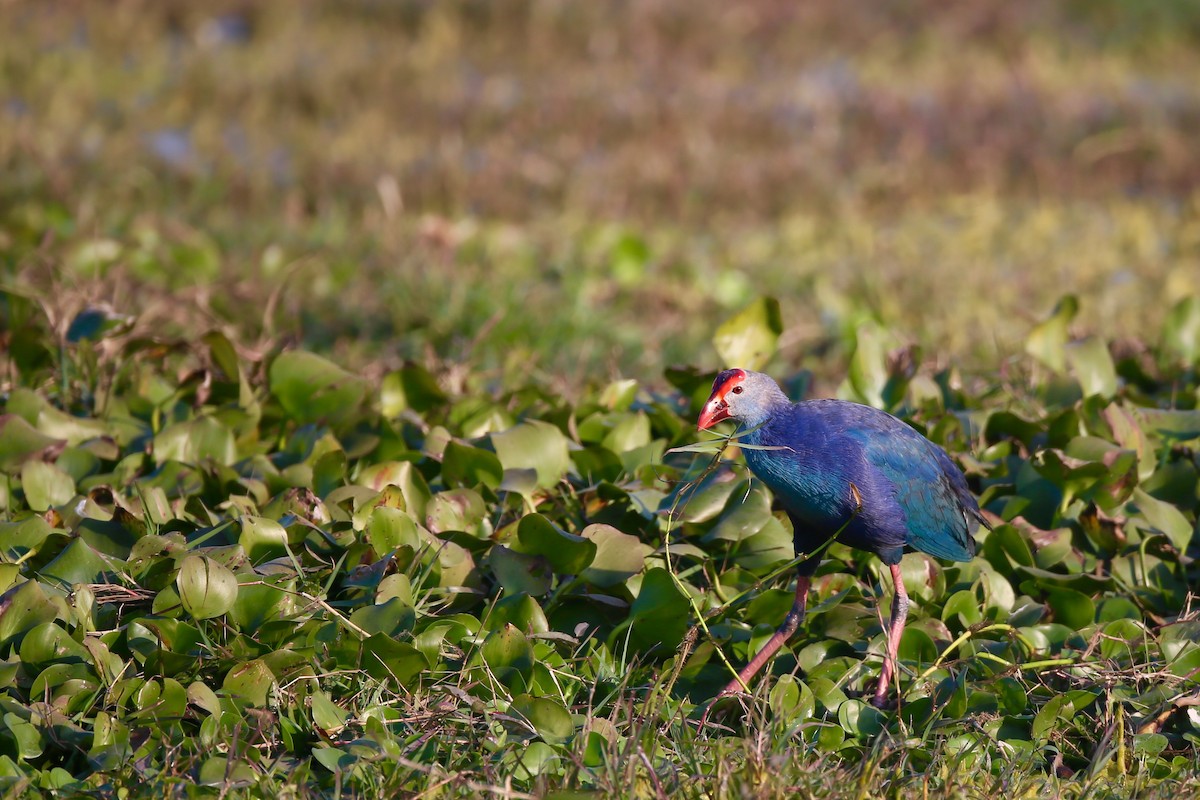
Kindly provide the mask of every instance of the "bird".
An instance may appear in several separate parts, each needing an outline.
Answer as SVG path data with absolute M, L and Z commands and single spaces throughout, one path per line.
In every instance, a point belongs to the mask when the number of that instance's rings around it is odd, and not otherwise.
M 829 398 L 792 403 L 771 376 L 737 367 L 719 372 L 698 420 L 698 430 L 706 430 L 727 419 L 739 423 L 745 461 L 752 474 L 768 487 L 791 520 L 798 563 L 794 604 L 775 634 L 715 699 L 739 692 L 797 630 L 804 617 L 807 595 L 825 545 L 832 539 L 875 554 L 890 569 L 895 589 L 887 633 L 886 655 L 871 705 L 886 709 L 889 686 L 896 672 L 897 653 L 910 603 L 898 564 L 907 549 L 954 561 L 970 561 L 977 549 L 974 535 L 981 526 L 991 528 L 961 471 L 944 450 L 895 416 L 871 406 Z

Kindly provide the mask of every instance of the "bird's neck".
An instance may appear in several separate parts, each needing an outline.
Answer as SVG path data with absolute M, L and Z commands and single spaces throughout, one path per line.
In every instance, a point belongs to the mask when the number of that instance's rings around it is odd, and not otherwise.
M 764 425 L 776 414 L 782 410 L 788 408 L 791 404 L 784 392 L 776 385 L 772 385 L 771 390 L 755 407 L 744 412 L 740 416 L 742 430 L 749 430 Z

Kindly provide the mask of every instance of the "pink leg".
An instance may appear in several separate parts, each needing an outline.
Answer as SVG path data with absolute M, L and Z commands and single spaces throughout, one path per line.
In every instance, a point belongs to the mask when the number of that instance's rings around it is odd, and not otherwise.
M 805 614 L 806 596 L 812 580 L 806 576 L 798 576 L 797 581 L 795 599 L 793 606 L 782 624 L 766 644 L 743 669 L 736 678 L 728 683 L 718 694 L 718 698 L 743 691 L 743 686 L 748 687 L 750 681 L 788 639 L 794 634 Z
M 909 606 L 909 599 L 905 589 L 899 565 L 890 565 L 895 588 L 895 594 L 887 634 L 887 652 L 872 704 L 881 708 L 885 706 L 888 689 L 892 679 L 896 673 L 898 650 Z

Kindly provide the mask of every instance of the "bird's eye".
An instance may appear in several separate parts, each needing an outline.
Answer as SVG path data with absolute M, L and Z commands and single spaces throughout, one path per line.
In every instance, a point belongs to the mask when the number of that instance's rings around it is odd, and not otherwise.
M 732 388 L 731 391 L 735 394 L 741 394 L 745 388 L 739 385 Z

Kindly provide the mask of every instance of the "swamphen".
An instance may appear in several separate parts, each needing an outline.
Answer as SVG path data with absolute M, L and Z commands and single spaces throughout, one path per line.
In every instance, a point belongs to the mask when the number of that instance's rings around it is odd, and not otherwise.
M 824 544 L 832 537 L 848 545 L 875 553 L 890 568 L 896 590 L 887 635 L 887 653 L 872 703 L 884 705 L 909 604 L 898 564 L 906 547 L 954 561 L 969 561 L 977 550 L 972 534 L 986 521 L 962 474 L 945 451 L 893 416 L 875 408 L 835 399 L 791 403 L 772 377 L 738 368 L 720 372 L 697 424 L 701 431 L 727 419 L 738 421 L 746 432 L 739 441 L 762 449 L 745 448 L 744 455 L 750 470 L 772 491 L 793 522 L 796 553 L 812 555 L 799 564 L 794 606 L 771 639 L 719 696 L 740 691 L 796 630 L 805 613 L 806 596 Z

